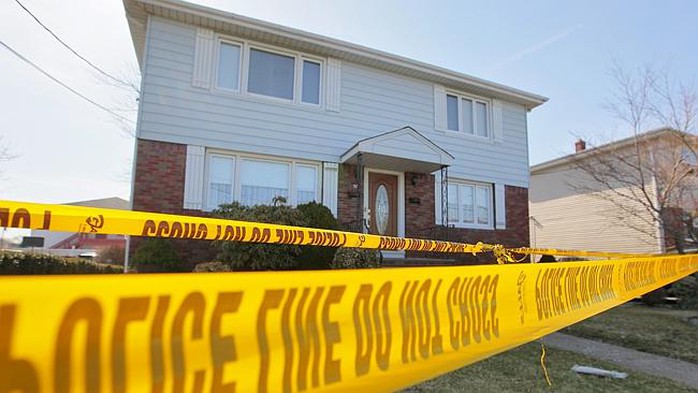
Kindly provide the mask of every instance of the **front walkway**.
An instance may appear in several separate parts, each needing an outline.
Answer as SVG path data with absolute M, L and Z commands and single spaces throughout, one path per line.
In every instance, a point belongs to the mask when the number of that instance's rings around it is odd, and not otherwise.
M 553 348 L 569 351 L 617 364 L 627 369 L 636 371 L 655 376 L 669 379 L 698 390 L 698 365 L 692 363 L 647 353 L 560 333 L 553 333 L 541 339 L 544 344 Z

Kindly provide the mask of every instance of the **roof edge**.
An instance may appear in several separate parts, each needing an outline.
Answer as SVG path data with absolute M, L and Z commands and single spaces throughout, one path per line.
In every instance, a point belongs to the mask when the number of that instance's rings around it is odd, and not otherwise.
M 364 46 L 277 24 L 209 7 L 178 0 L 124 0 L 127 16 L 134 16 L 130 6 L 139 3 L 163 7 L 192 14 L 201 17 L 216 19 L 225 23 L 233 23 L 246 27 L 277 34 L 281 34 L 289 38 L 322 46 L 357 56 L 370 58 L 384 62 L 390 65 L 401 67 L 466 84 L 511 98 L 522 103 L 530 110 L 548 101 L 547 97 L 486 80 L 438 66 Z M 131 30 L 132 38 L 135 33 Z
M 590 148 L 578 153 L 573 153 L 554 159 L 531 166 L 529 169 L 530 174 L 536 174 L 539 172 L 558 166 L 564 165 L 579 159 L 583 159 L 589 155 L 601 152 L 610 149 L 621 148 L 631 144 L 638 139 L 644 140 L 660 136 L 665 133 L 676 133 L 690 135 L 684 132 L 673 129 L 669 127 L 660 127 L 639 134 L 613 141 L 607 143 L 599 146 Z

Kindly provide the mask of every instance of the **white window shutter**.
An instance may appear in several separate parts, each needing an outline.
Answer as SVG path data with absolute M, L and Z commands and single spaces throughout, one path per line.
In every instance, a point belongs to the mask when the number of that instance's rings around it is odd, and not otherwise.
M 206 89 L 210 88 L 213 65 L 215 46 L 214 31 L 197 27 L 194 60 L 194 66 L 192 82 L 193 86 Z
M 492 120 L 493 132 L 494 140 L 498 142 L 503 141 L 503 126 L 502 101 L 495 99 L 492 102 L 492 114 L 493 118 Z
M 506 229 L 506 212 L 505 189 L 505 185 L 501 184 L 495 184 L 495 211 L 496 215 L 495 219 L 496 229 Z
M 340 108 L 341 82 L 341 61 L 330 57 L 327 62 L 325 77 L 326 86 L 325 93 L 326 101 L 326 108 L 328 111 L 339 112 Z
M 203 204 L 204 176 L 205 154 L 205 148 L 202 146 L 188 145 L 187 148 L 185 172 L 184 197 L 184 202 L 183 207 L 187 209 L 203 210 Z
M 434 87 L 434 108 L 435 130 L 440 131 L 445 131 L 447 126 L 446 91 L 444 86 L 435 84 Z
M 323 205 L 330 209 L 333 215 L 337 217 L 338 184 L 338 163 L 325 162 L 323 165 L 322 199 Z
M 441 192 L 441 175 L 438 171 L 435 175 L 435 190 L 434 195 L 435 195 L 434 199 L 435 211 L 435 225 L 442 225 L 442 212 L 441 199 L 442 201 Z

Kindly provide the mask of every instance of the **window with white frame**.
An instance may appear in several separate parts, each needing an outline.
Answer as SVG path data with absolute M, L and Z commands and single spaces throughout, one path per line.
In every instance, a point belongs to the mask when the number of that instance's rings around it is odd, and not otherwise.
M 282 197 L 286 200 L 288 204 L 295 205 L 319 200 L 320 171 L 319 166 L 311 163 L 261 157 L 254 157 L 236 154 L 208 153 L 207 157 L 206 195 L 206 208 L 210 210 L 215 209 L 221 204 L 237 201 L 244 205 L 272 204 L 275 198 Z
M 459 227 L 488 228 L 492 228 L 493 224 L 492 193 L 492 186 L 488 184 L 474 183 L 449 179 L 448 188 L 448 218 L 449 224 Z
M 221 204 L 231 202 L 233 196 L 234 176 L 235 158 L 231 157 L 219 155 L 211 155 L 209 158 L 209 171 L 207 193 L 207 206 L 216 207 Z
M 217 86 L 220 88 L 239 91 L 241 62 L 242 58 L 242 45 L 235 43 L 222 41 L 219 46 L 217 74 Z
M 245 158 L 241 160 L 240 177 L 240 196 L 239 201 L 244 205 L 272 204 L 276 198 L 281 197 L 288 201 L 289 197 L 290 179 L 290 163 L 251 159 Z
M 221 39 L 218 48 L 217 77 L 216 86 L 221 90 L 241 91 L 250 94 L 276 98 L 293 102 L 315 105 L 321 105 L 322 77 L 323 62 L 319 59 L 311 58 L 300 53 L 288 52 L 259 47 L 248 43 L 238 43 Z
M 446 98 L 446 107 L 447 129 L 465 134 L 478 136 L 480 137 L 489 138 L 491 134 L 490 129 L 490 105 L 488 101 L 484 100 L 452 93 L 447 93 Z

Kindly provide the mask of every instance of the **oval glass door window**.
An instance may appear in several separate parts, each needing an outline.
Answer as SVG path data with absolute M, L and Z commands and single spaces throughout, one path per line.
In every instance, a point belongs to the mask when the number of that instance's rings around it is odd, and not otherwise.
M 375 210 L 376 227 L 379 234 L 382 235 L 386 233 L 388 229 L 389 221 L 389 213 L 390 209 L 387 188 L 381 184 L 377 189 L 376 194 L 374 212 Z

